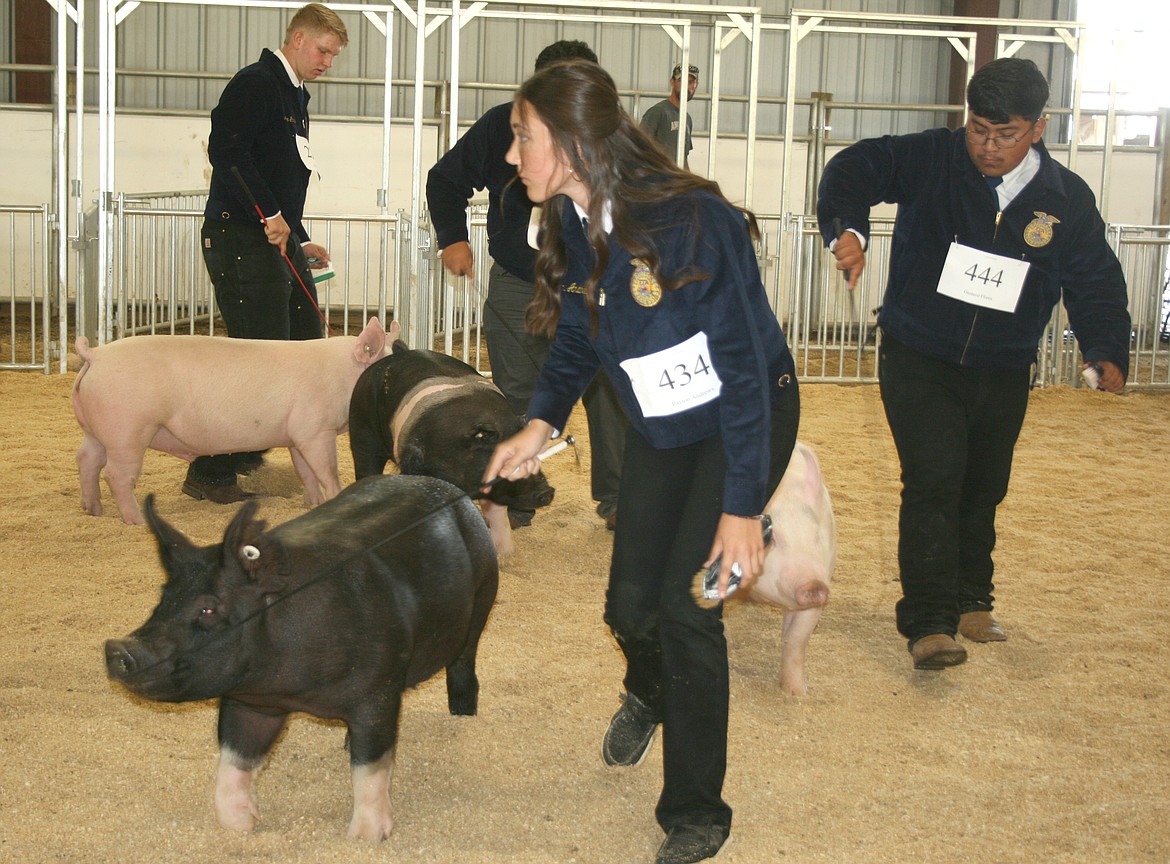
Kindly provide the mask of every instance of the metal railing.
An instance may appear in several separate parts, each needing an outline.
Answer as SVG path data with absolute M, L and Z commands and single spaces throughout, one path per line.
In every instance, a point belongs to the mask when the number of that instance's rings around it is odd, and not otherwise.
M 50 287 L 52 243 L 49 204 L 36 206 L 0 205 L 0 370 L 39 370 L 49 374 L 54 352 L 52 334 L 57 302 Z
M 200 236 L 206 192 L 147 195 L 119 195 L 114 208 L 116 225 L 114 276 L 109 296 L 92 302 L 102 339 L 157 333 L 218 333 L 214 292 L 200 253 Z M 319 306 L 334 331 L 347 334 L 355 325 L 359 331 L 370 315 L 387 318 L 387 310 L 402 309 L 410 304 L 398 294 L 399 286 L 410 284 L 408 267 L 403 273 L 404 258 L 399 248 L 403 239 L 401 215 L 310 215 L 303 221 L 314 240 L 330 250 L 336 277 L 316 284 Z
M 1138 385 L 1170 386 L 1170 226 L 1108 225 L 1107 234 L 1126 274 L 1133 331 L 1131 352 L 1130 381 Z M 1079 355 L 1074 355 L 1075 373 L 1079 375 Z
M 487 249 L 486 204 L 470 207 L 470 236 L 477 278 L 451 278 L 442 267 L 432 229 L 425 216 L 418 221 L 418 238 L 411 238 L 411 221 L 403 214 L 310 216 L 305 219 L 312 238 L 329 249 L 337 276 L 317 285 L 320 305 L 334 332 L 357 332 L 371 315 L 400 320 L 411 344 L 452 354 L 490 376 L 490 363 L 482 333 L 482 312 L 491 261 Z M 865 270 L 852 292 L 820 239 L 813 216 L 760 214 L 761 236 L 756 252 L 769 302 L 788 337 L 802 380 L 836 383 L 872 383 L 877 381 L 880 334 L 875 324 L 889 266 L 892 219 L 874 219 Z M 198 248 L 205 192 L 118 196 L 115 268 L 112 293 L 100 302 L 81 296 L 79 302 L 104 309 L 106 339 L 145 333 L 219 333 L 213 292 Z M 1 368 L 49 368 L 52 303 L 45 300 L 49 276 L 47 207 L 0 208 L 0 264 L 4 305 L 0 307 Z M 1133 323 L 1130 380 L 1131 387 L 1170 387 L 1170 296 L 1167 292 L 1170 226 L 1109 225 L 1107 236 L 1126 272 Z M 1081 386 L 1079 348 L 1059 304 L 1039 344 L 1035 381 L 1040 386 L 1059 384 Z
M 874 220 L 866 254 L 866 266 L 855 292 L 849 292 L 817 230 L 815 216 L 791 216 L 786 219 L 766 217 L 761 269 L 772 303 L 790 341 L 797 363 L 797 374 L 805 380 L 829 382 L 877 382 L 877 349 L 881 339 L 874 323 L 887 279 L 893 220 Z M 1129 387 L 1170 387 L 1170 348 L 1168 324 L 1168 256 L 1170 244 L 1170 226 L 1109 225 L 1106 234 L 1125 271 L 1132 325 Z M 1081 353 L 1062 304 L 1058 303 L 1039 343 L 1035 382 L 1037 386 L 1064 385 L 1081 386 Z M 771 249 L 780 249 L 779 260 L 774 260 Z

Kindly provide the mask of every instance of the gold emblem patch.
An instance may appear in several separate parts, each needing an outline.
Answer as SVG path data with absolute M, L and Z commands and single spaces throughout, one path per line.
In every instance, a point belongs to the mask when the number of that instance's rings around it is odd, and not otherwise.
M 658 304 L 663 296 L 661 287 L 654 278 L 653 274 L 648 265 L 640 259 L 634 258 L 630 262 L 634 269 L 630 282 L 630 288 L 633 299 L 640 305 L 644 307 L 652 307 Z
M 1035 219 L 1028 223 L 1023 232 L 1023 238 L 1028 245 L 1034 248 L 1041 248 L 1050 243 L 1054 236 L 1053 225 L 1059 224 L 1061 220 L 1051 215 L 1038 211 L 1034 211 Z

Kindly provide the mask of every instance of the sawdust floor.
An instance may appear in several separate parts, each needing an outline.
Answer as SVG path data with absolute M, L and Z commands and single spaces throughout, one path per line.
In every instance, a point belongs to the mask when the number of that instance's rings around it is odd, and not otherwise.
M 875 387 L 806 386 L 801 437 L 818 450 L 839 516 L 840 550 L 832 597 L 809 650 L 810 695 L 785 698 L 776 687 L 781 617 L 772 609 L 734 605 L 727 611 L 732 673 L 730 763 L 725 792 L 736 813 L 727 862 L 1165 862 L 1170 860 L 1170 568 L 1166 548 L 1170 511 L 1170 394 L 1133 393 L 1118 397 L 1059 388 L 1033 394 L 1008 499 L 1001 509 L 997 592 L 1008 643 L 971 646 L 968 665 L 940 673 L 914 673 L 894 625 L 898 467 Z M 210 803 L 216 759 L 214 703 L 162 706 L 137 700 L 105 678 L 101 644 L 140 625 L 155 603 L 162 575 L 149 532 L 120 523 L 107 490 L 105 517 L 80 512 L 74 455 L 80 436 L 68 404 L 72 375 L 0 374 L 2 626 L 0 630 L 0 860 L 7 862 L 461 862 L 650 862 L 662 836 L 651 816 L 660 781 L 660 748 L 636 769 L 605 769 L 599 757 L 599 739 L 617 703 L 623 664 L 600 617 L 611 537 L 591 511 L 586 470 L 565 453 L 546 465 L 558 499 L 517 537 L 518 552 L 503 563 L 500 595 L 481 646 L 479 717 L 451 718 L 441 676 L 406 695 L 393 789 L 396 832 L 380 847 L 349 840 L 350 780 L 342 726 L 295 717 L 258 782 L 263 822 L 254 834 L 240 837 L 217 828 Z M 194 501 L 178 493 L 184 465 L 172 457 L 150 453 L 137 492 L 155 491 L 161 513 L 199 543 L 217 542 L 234 509 Z M 275 524 L 303 513 L 299 481 L 283 451 L 246 484 L 266 494 L 260 513 Z M 342 477 L 353 477 L 346 439 L 341 439 Z M 571 430 L 584 442 L 586 427 L 577 416 Z

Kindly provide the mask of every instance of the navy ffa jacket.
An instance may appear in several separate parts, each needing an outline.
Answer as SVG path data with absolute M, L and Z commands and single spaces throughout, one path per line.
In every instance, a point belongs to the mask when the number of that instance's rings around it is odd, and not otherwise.
M 260 225 L 260 219 L 231 168 L 237 167 L 266 217 L 280 211 L 295 237 L 305 243 L 309 238 L 302 221 L 310 172 L 300 157 L 296 136 L 308 137 L 309 123 L 307 108 L 309 96 L 305 89 L 293 85 L 283 64 L 270 50 L 264 48 L 259 60 L 236 73 L 223 91 L 217 107 L 212 111 L 208 155 L 213 171 L 204 218 L 215 221 Z
M 532 283 L 535 252 L 527 243 L 528 224 L 534 204 L 528 199 L 524 185 L 518 181 L 515 167 L 504 161 L 513 139 L 510 123 L 511 102 L 490 108 L 428 172 L 426 187 L 428 208 L 440 250 L 468 238 L 467 212 L 468 201 L 476 190 L 487 189 L 489 194 L 487 221 L 489 253 L 494 261 L 515 277 Z
M 963 128 L 864 140 L 836 154 L 826 166 L 819 188 L 817 213 L 820 230 L 827 245 L 833 238 L 833 219 L 869 237 L 869 208 L 881 201 L 899 204 L 894 230 L 889 275 L 878 324 L 896 340 L 925 355 L 974 368 L 1023 368 L 1035 361 L 1038 342 L 1061 295 L 1086 362 L 1108 360 L 1127 374 L 1131 326 L 1123 270 L 1105 238 L 1105 227 L 1090 189 L 1081 178 L 1052 159 L 1041 142 L 1033 145 L 1042 160 L 1038 173 L 1008 205 L 997 224 L 998 201 L 968 155 Z M 951 241 L 1031 263 L 1015 312 L 997 311 L 954 299 L 936 291 Z
M 794 379 L 794 362 L 783 333 L 767 299 L 743 215 L 712 195 L 694 194 L 692 207 L 675 199 L 643 209 L 634 216 L 649 233 L 661 257 L 661 272 L 673 273 L 689 265 L 706 276 L 672 292 L 663 291 L 610 234 L 610 262 L 599 284 L 599 334 L 593 339 L 591 321 L 582 290 L 595 259 L 572 203 L 565 198 L 546 206 L 563 206 L 561 237 L 568 255 L 561 315 L 548 358 L 540 373 L 528 414 L 562 430 L 573 407 L 599 366 L 604 367 L 633 427 L 656 448 L 684 446 L 721 433 L 728 466 L 724 487 L 723 512 L 743 516 L 758 515 L 766 502 L 771 404 Z M 651 379 L 652 389 L 685 405 L 687 394 L 708 387 L 716 374 L 721 385 L 717 398 L 661 416 L 648 416 L 622 363 L 678 346 L 703 333 L 709 350 L 704 358 L 697 351 L 674 357 Z

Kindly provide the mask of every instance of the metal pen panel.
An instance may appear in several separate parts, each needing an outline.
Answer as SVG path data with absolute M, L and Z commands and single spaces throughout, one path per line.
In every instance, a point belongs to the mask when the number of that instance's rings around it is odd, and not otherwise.
M 37 206 L 0 205 L 0 370 L 39 370 L 49 374 L 53 356 L 51 306 L 54 301 L 49 288 L 50 260 L 53 250 L 50 209 L 48 203 Z

